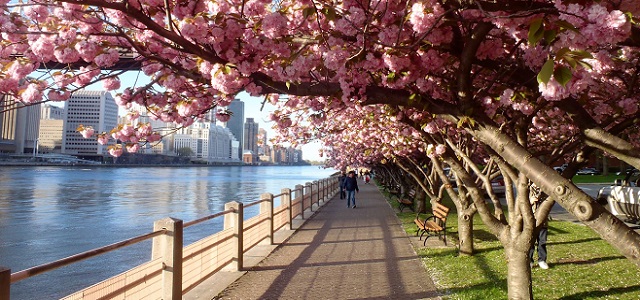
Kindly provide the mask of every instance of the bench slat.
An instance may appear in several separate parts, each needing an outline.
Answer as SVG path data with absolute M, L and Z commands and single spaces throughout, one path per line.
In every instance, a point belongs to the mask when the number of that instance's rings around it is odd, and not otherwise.
M 432 215 L 424 219 L 424 221 L 419 219 L 419 215 L 416 215 L 416 219 L 414 221 L 418 228 L 416 234 L 416 235 L 420 235 L 420 239 L 422 239 L 422 236 L 426 234 L 427 235 L 424 241 L 424 245 L 426 246 L 427 239 L 432 236 L 436 236 L 441 237 L 446 245 L 446 221 L 450 209 L 447 207 L 439 203 L 434 203 L 432 207 Z

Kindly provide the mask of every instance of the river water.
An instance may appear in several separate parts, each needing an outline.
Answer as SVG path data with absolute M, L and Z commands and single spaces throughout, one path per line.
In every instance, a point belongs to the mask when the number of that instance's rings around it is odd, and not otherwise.
M 293 188 L 297 185 L 328 177 L 336 170 L 307 166 L 300 167 L 266 166 L 255 167 L 243 166 L 139 168 L 72 167 L 12 167 L 0 166 L 0 266 L 8 267 L 15 272 L 153 231 L 153 221 L 168 217 L 189 221 L 222 211 L 226 202 L 235 201 L 246 203 L 257 201 L 262 193 L 280 194 L 282 188 Z M 141 243 L 121 249 L 12 284 L 11 299 L 56 299 L 125 271 L 150 259 L 151 241 Z M 222 217 L 184 230 L 185 245 L 216 232 L 222 228 Z M 247 218 L 256 214 L 258 206 L 252 206 L 245 213 Z

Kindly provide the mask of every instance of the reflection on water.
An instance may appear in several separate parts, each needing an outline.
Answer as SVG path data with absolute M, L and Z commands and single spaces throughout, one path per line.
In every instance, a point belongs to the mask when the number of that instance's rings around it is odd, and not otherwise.
M 335 170 L 307 167 L 222 167 L 178 168 L 120 168 L 8 167 L 0 167 L 0 266 L 9 267 L 14 272 L 153 231 L 153 221 L 168 217 L 189 221 L 222 211 L 226 202 L 233 201 L 248 203 L 258 200 L 260 194 L 267 192 L 279 194 L 282 188 L 293 188 L 298 184 L 302 184 L 330 176 Z M 58 298 L 124 271 L 149 259 L 150 255 L 150 241 L 148 241 L 12 284 L 11 299 Z M 195 226 L 185 229 L 185 245 L 221 229 L 223 223 L 221 219 L 208 222 L 203 226 Z M 247 208 L 246 218 L 255 215 L 258 206 Z

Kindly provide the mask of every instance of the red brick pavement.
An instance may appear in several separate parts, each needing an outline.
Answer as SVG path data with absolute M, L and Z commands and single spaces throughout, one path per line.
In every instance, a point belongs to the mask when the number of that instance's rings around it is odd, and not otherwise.
M 375 185 L 359 182 L 361 190 L 356 196 L 357 209 L 347 209 L 345 200 L 335 197 L 328 203 L 270 255 L 222 292 L 217 299 L 439 299 L 435 286 L 413 249 L 395 214 Z

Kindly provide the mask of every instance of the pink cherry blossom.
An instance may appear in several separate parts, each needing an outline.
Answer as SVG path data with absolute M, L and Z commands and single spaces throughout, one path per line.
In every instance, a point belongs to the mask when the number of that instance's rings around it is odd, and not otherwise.
M 123 154 L 123 150 L 122 145 L 118 144 L 110 146 L 109 145 L 108 150 L 109 154 L 114 157 L 119 157 Z
M 126 143 L 126 151 L 130 153 L 136 153 L 140 149 L 140 145 L 136 143 L 130 144 L 132 143 L 128 143 L 127 145 Z

